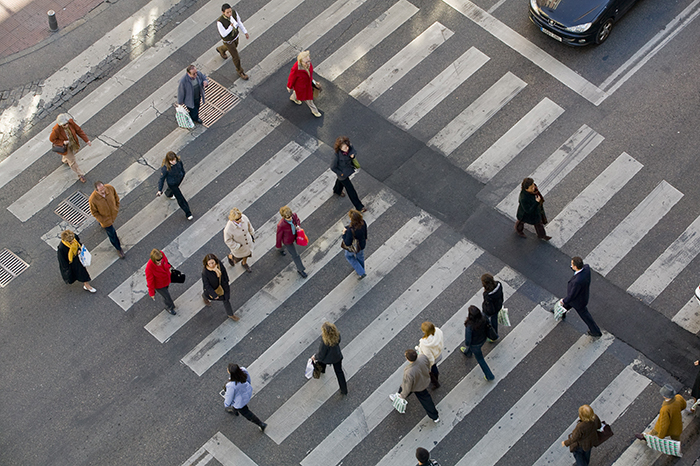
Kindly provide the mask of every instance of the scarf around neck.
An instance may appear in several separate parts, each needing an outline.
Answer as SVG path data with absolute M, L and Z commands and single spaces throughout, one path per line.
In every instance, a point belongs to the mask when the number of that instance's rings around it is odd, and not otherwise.
M 69 248 L 68 255 L 69 264 L 70 263 L 72 263 L 74 258 L 78 255 L 81 246 L 75 238 L 71 243 L 67 243 L 66 241 L 61 241 L 65 246 Z

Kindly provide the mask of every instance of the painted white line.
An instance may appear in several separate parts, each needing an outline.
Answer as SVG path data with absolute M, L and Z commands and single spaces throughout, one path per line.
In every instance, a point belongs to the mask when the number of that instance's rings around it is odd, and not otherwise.
M 646 270 L 626 291 L 648 305 L 655 300 L 658 296 L 687 266 L 700 252 L 700 217 L 697 217 L 687 228 Z
M 209 440 L 189 459 L 181 466 L 203 466 L 211 461 L 212 458 L 219 462 L 222 466 L 257 466 L 257 464 L 251 459 L 225 436 L 220 432 L 218 432 Z
M 227 215 L 232 206 L 236 206 L 243 211 L 247 208 L 278 183 L 307 158 L 313 152 L 300 146 L 294 142 L 291 142 L 271 158 L 242 183 L 218 202 L 162 250 L 174 268 L 181 264 L 199 250 L 213 237 L 222 231 L 228 219 Z M 134 304 L 147 295 L 145 264 L 109 294 L 110 298 L 126 311 Z
M 169 339 L 173 334 L 183 326 L 203 308 L 203 304 L 201 296 L 202 284 L 198 281 L 175 300 L 177 313 L 174 317 L 164 310 L 150 321 L 144 328 L 152 334 L 158 341 L 162 343 Z M 329 168 L 297 196 L 287 204 L 301 218 L 307 218 L 311 215 L 332 195 L 327 188 L 336 180 L 336 176 Z M 247 262 L 251 266 L 268 251 L 275 247 L 276 233 L 276 226 L 280 218 L 279 214 L 277 213 L 260 227 L 256 229 L 254 254 Z M 230 266 L 227 261 L 222 261 L 228 272 L 230 284 L 245 273 L 241 266 Z
M 574 71 L 544 51 L 527 40 L 519 34 L 487 12 L 468 0 L 442 0 L 447 4 L 481 27 L 509 47 L 587 100 L 597 106 L 606 98 L 607 94 Z
M 509 163 L 526 147 L 543 132 L 564 112 L 562 108 L 548 98 L 544 98 L 477 159 L 469 165 L 466 171 L 483 183 L 487 183 L 501 170 Z
M 544 197 L 554 187 L 603 141 L 603 137 L 587 126 L 583 125 L 543 163 L 530 176 L 536 182 L 541 193 Z M 497 205 L 497 209 L 515 221 L 519 195 L 521 189 L 519 185 Z
M 428 142 L 429 145 L 439 150 L 445 155 L 449 155 L 464 142 L 524 88 L 527 84 L 512 73 L 508 72 L 482 94 Z
M 345 376 L 348 381 L 406 326 L 416 317 L 455 280 L 480 257 L 484 251 L 463 239 L 439 259 L 435 263 L 360 334 L 348 344 L 343 346 Z M 319 380 L 310 380 L 290 398 L 266 421 L 269 426 L 265 432 L 279 445 L 300 426 L 319 408 L 339 390 L 335 377 L 326 376 Z
M 392 114 L 388 119 L 407 131 L 412 127 L 462 84 L 488 61 L 490 58 L 474 47 L 472 47 L 452 63 L 429 83 Z
M 333 81 L 380 43 L 420 10 L 406 0 L 400 0 L 381 15 L 352 39 L 338 49 L 318 66 L 314 67 L 314 71 L 329 81 Z
M 296 292 L 340 252 L 338 242 L 346 217 L 330 228 L 301 254 L 308 278 L 300 279 L 293 262 L 284 268 L 274 279 L 269 282 L 250 299 L 235 311 L 241 318 L 239 322 L 234 323 L 228 318 L 223 323 L 180 360 L 200 376 Z M 371 202 L 366 203 L 372 207 L 363 218 L 369 226 L 395 203 L 395 198 L 388 191 L 381 191 Z
M 403 365 L 395 370 L 380 386 L 312 451 L 301 462 L 301 466 L 335 466 L 342 462 L 343 458 L 378 426 L 394 410 L 387 397 L 396 391 L 401 382 L 403 371 Z M 438 364 L 447 359 L 458 348 L 464 337 L 463 320 L 469 305 L 481 306 L 482 298 L 481 289 L 456 313 L 442 327 L 445 347 L 442 360 Z M 504 297 L 507 301 L 525 282 L 524 278 L 506 266 L 495 277 L 501 281 L 504 291 Z M 545 325 L 552 328 L 556 325 L 549 312 L 541 311 L 551 316 L 547 320 L 544 315 L 538 315 L 536 319 L 526 319 L 504 337 L 505 342 L 511 334 L 516 335 L 523 333 L 530 338 L 539 332 L 528 323 L 532 321 L 541 326 Z M 437 425 L 430 421 L 435 429 L 450 423 L 443 420 L 443 416 L 449 416 L 448 412 L 441 412 L 442 422 Z M 415 459 L 415 446 L 407 461 L 390 464 L 411 464 Z M 514 348 L 509 344 L 505 345 L 501 344 L 494 351 L 501 347 Z M 496 382 L 485 386 L 496 386 Z M 476 370 L 481 370 L 477 365 Z
M 493 5 L 489 8 L 488 13 L 490 14 L 494 14 L 492 13 L 507 1 L 508 0 L 499 0 Z
M 355 88 L 349 94 L 364 105 L 369 105 L 396 83 L 440 45 L 447 41 L 455 33 L 436 21 L 423 32 Z
M 672 321 L 692 333 L 697 334 L 700 330 L 700 304 L 694 295 L 683 308 L 673 317 Z
M 622 189 L 643 166 L 643 165 L 624 152 L 612 163 L 594 180 L 547 225 L 548 234 L 552 236 L 551 242 L 555 247 L 560 248 L 573 237 L 576 232 L 586 224 L 618 191 Z
M 622 372 L 612 381 L 590 405 L 601 420 L 611 425 L 620 417 L 635 400 L 652 382 L 647 378 L 633 370 L 633 363 L 624 368 Z M 568 448 L 561 445 L 562 441 L 566 440 L 577 424 L 577 418 L 532 466 L 572 466 L 572 457 Z
M 615 228 L 604 240 L 600 242 L 590 254 L 586 257 L 585 262 L 605 277 L 631 250 L 671 209 L 684 195 L 663 179 L 652 192 L 621 222 Z

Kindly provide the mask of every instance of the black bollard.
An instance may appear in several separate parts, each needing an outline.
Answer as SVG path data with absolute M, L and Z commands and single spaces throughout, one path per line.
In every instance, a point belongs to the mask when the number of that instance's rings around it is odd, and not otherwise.
M 58 29 L 58 25 L 57 20 L 55 15 L 55 11 L 51 10 L 49 10 L 47 14 L 48 14 L 48 17 L 49 27 L 51 31 L 57 31 Z

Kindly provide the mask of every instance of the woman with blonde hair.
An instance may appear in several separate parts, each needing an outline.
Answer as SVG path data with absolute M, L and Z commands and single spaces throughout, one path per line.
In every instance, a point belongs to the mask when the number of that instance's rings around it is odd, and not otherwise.
M 185 174 L 184 166 L 180 158 L 174 152 L 169 151 L 162 161 L 161 172 L 158 185 L 157 197 L 161 195 L 163 191 L 164 183 L 167 179 L 168 186 L 164 194 L 170 199 L 176 199 L 180 207 L 185 213 L 187 220 L 192 220 L 193 217 L 188 204 L 179 187 L 184 178 Z
M 421 324 L 421 330 L 424 336 L 420 340 L 416 351 L 427 356 L 431 365 L 430 374 L 431 382 L 436 390 L 440 385 L 438 380 L 439 372 L 437 367 L 437 363 L 441 357 L 441 353 L 444 346 L 443 332 L 432 323 L 428 321 L 426 321 Z
M 291 93 L 290 100 L 296 104 L 301 105 L 302 101 L 306 103 L 315 117 L 322 117 L 313 100 L 313 94 L 314 88 L 321 90 L 320 85 L 313 80 L 313 68 L 310 57 L 310 52 L 306 50 L 299 53 L 296 62 L 292 67 L 288 78 L 287 89 Z
M 75 233 L 70 230 L 64 230 L 61 234 L 61 242 L 57 249 L 57 255 L 60 271 L 63 279 L 66 284 L 71 284 L 77 281 L 83 282 L 83 288 L 92 293 L 98 291 L 89 284 L 91 278 L 88 272 L 79 259 L 79 253 L 82 246 L 79 238 Z
M 304 266 L 299 255 L 296 250 L 295 245 L 297 230 L 300 226 L 300 221 L 296 213 L 293 213 L 291 209 L 287 206 L 283 206 L 278 210 L 282 218 L 277 224 L 276 239 L 276 247 L 282 256 L 286 255 L 285 249 L 289 252 L 293 259 L 297 268 L 299 275 L 303 278 L 307 278 Z
M 601 427 L 601 421 L 589 405 L 583 404 L 578 410 L 579 420 L 575 428 L 566 440 L 562 441 L 562 446 L 569 447 L 570 451 L 574 456 L 577 466 L 588 466 L 590 461 L 591 450 L 598 439 L 598 431 Z
M 342 368 L 342 361 L 343 357 L 339 344 L 341 339 L 340 334 L 336 326 L 332 323 L 326 321 L 322 326 L 322 338 L 317 353 L 312 358 L 322 373 L 325 373 L 325 369 L 328 364 L 332 364 L 338 381 L 341 394 L 345 395 L 348 393 L 346 381 Z
M 155 292 L 162 296 L 166 306 L 166 310 L 172 315 L 176 315 L 174 302 L 169 292 L 169 286 L 171 282 L 171 275 L 170 271 L 171 267 L 164 253 L 158 249 L 153 249 L 150 254 L 150 260 L 146 263 L 145 273 L 149 295 L 155 302 Z
M 224 229 L 224 241 L 231 251 L 228 257 L 228 261 L 231 266 L 240 261 L 242 266 L 247 272 L 252 273 L 250 266 L 247 263 L 248 258 L 252 256 L 255 231 L 247 217 L 237 208 L 233 208 L 229 214 L 229 220 Z

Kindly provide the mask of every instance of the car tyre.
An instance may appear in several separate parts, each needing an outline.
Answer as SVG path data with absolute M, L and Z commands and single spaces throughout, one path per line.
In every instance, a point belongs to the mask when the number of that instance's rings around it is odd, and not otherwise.
M 599 45 L 603 43 L 609 36 L 613 28 L 614 23 L 612 18 L 608 18 L 600 27 L 595 37 L 595 42 Z

